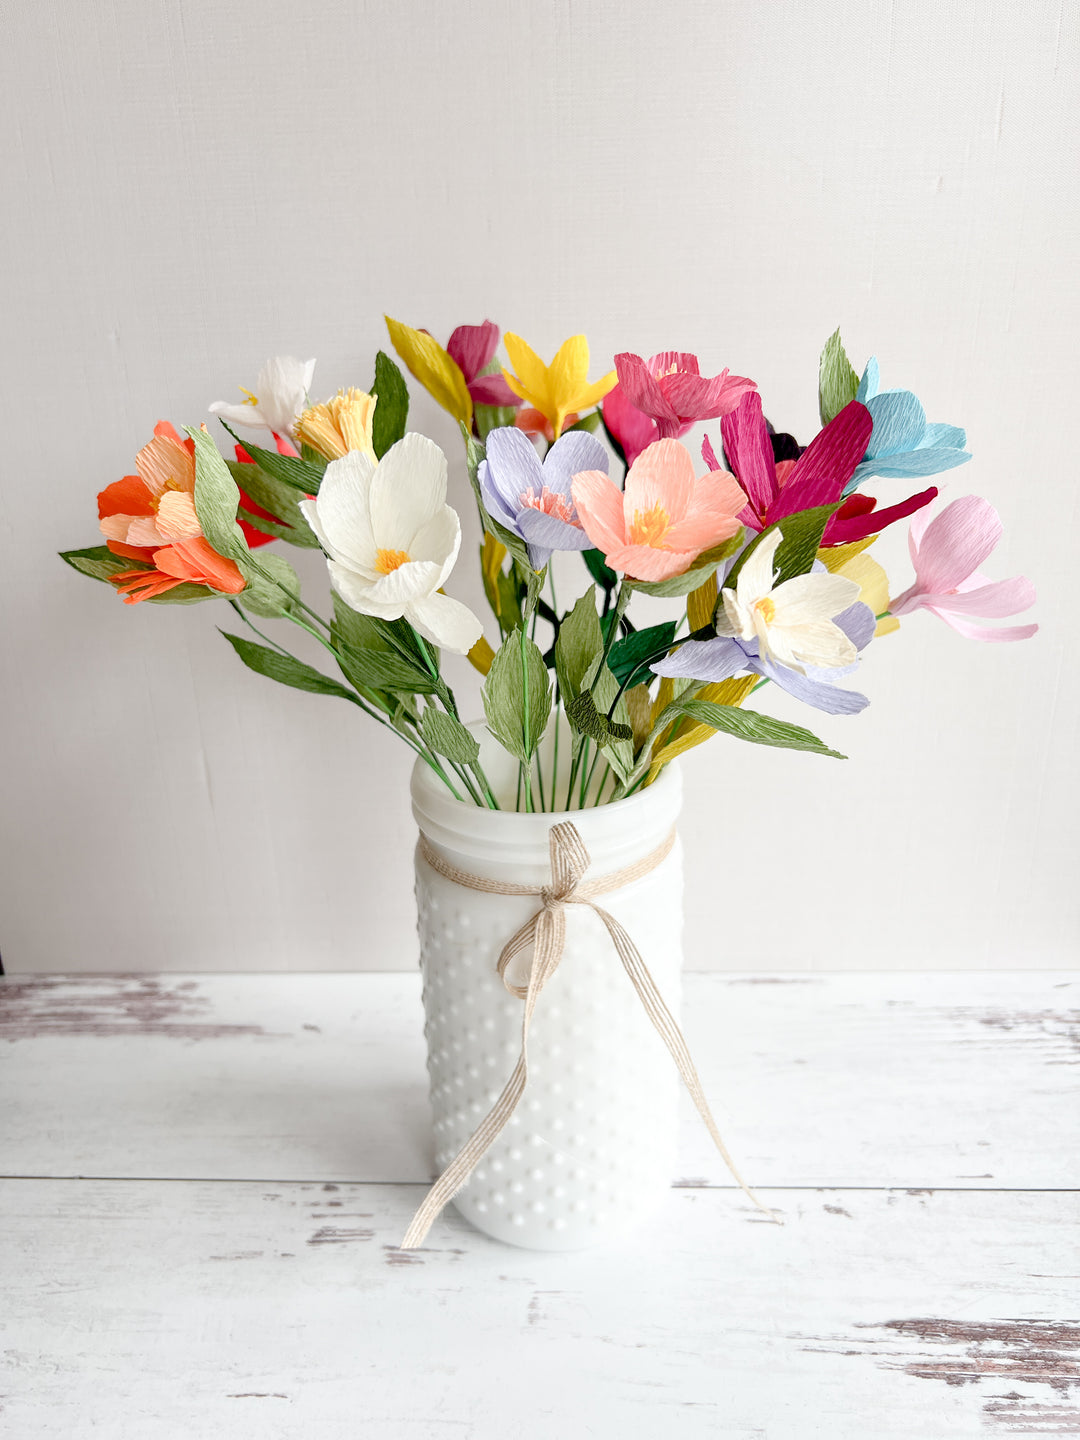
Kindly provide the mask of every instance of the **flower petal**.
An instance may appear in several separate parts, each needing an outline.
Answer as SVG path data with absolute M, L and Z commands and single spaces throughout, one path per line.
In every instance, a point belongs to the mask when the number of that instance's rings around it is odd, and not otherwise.
M 487 484 L 496 490 L 508 511 L 515 515 L 521 504 L 522 493 L 538 493 L 546 482 L 539 457 L 532 443 L 522 431 L 513 427 L 500 427 L 491 431 L 486 440 L 487 472 Z
M 637 513 L 645 514 L 658 505 L 668 514 L 670 524 L 686 518 L 694 491 L 695 479 L 692 456 L 683 444 L 673 439 L 661 439 L 650 446 L 638 457 L 626 476 L 623 495 L 623 512 L 627 535 Z
M 606 553 L 606 560 L 610 567 L 634 579 L 646 582 L 661 581 L 682 574 L 688 569 L 699 552 L 695 550 L 679 551 L 640 545 L 618 545 Z
M 436 591 L 422 600 L 411 603 L 405 610 L 405 616 L 423 637 L 440 647 L 461 654 L 466 654 L 480 638 L 483 628 L 479 619 L 464 605 L 450 597 Z
M 610 550 L 624 544 L 626 532 L 623 514 L 623 494 L 613 480 L 604 471 L 587 471 L 572 478 L 572 498 L 581 524 L 595 547 L 606 553 Z
M 501 372 L 514 393 L 529 401 L 550 418 L 551 404 L 548 382 L 548 369 L 534 350 L 519 336 L 508 331 L 503 338 L 507 353 L 516 374 L 512 375 L 505 369 Z
M 654 420 L 665 420 L 677 424 L 679 418 L 662 391 L 651 369 L 640 356 L 624 351 L 614 357 L 618 384 L 627 401 L 638 410 Z
M 784 582 L 774 589 L 771 597 L 776 609 L 776 623 L 785 626 L 798 626 L 831 620 L 856 602 L 859 596 L 858 583 L 841 575 L 826 572 L 800 575 Z
M 429 561 L 444 567 L 449 562 L 451 569 L 456 559 L 460 545 L 461 529 L 459 517 L 452 507 L 444 505 L 414 535 L 409 553 L 414 561 Z
M 832 503 L 838 500 L 864 454 L 873 426 L 869 410 L 857 401 L 852 401 L 818 434 L 797 462 L 778 498 L 769 508 L 768 519 L 772 522 L 798 511 Z
M 760 393 L 753 391 L 743 397 L 736 408 L 721 419 L 721 431 L 724 450 L 730 465 L 757 515 L 764 518 L 778 493 L 778 488 L 772 447 L 763 413 Z M 712 465 L 706 456 L 706 463 Z
M 892 506 L 879 510 L 873 508 L 873 503 L 861 513 L 856 512 L 844 517 L 843 513 L 850 501 L 828 521 L 822 544 L 829 546 L 852 543 L 871 535 L 877 534 L 889 525 L 929 505 L 939 493 L 937 487 L 930 488 Z M 870 499 L 856 496 L 852 499 Z
M 458 366 L 467 384 L 471 385 L 483 368 L 491 362 L 497 347 L 499 338 L 499 327 L 489 320 L 485 320 L 481 325 L 460 325 L 452 332 L 445 351 Z
M 981 618 L 1001 618 L 1022 612 L 1033 605 L 1037 597 L 1033 583 L 1026 576 L 1017 576 L 1008 579 L 987 583 L 971 589 L 961 588 L 947 595 L 926 595 L 924 604 L 936 610 L 946 610 L 954 614 L 965 614 Z
M 317 499 L 300 501 L 300 509 L 328 554 L 353 570 L 375 577 L 376 552 L 378 547 L 372 529 L 370 513 L 370 493 L 376 466 L 366 454 L 352 452 L 326 466 Z
M 851 714 L 861 712 L 869 703 L 868 697 L 858 692 L 846 690 L 824 679 L 795 671 L 785 666 L 767 659 L 756 664 L 757 669 L 793 697 L 826 713 L 833 714 Z
M 461 423 L 472 426 L 472 402 L 462 370 L 437 341 L 428 334 L 385 316 L 386 322 L 392 343 L 409 370 L 445 410 Z
M 410 551 L 414 537 L 446 503 L 447 463 L 445 455 L 435 442 L 418 433 L 409 433 L 389 448 L 376 467 L 370 486 L 370 517 L 372 533 L 379 548 Z
M 534 568 L 542 568 L 553 550 L 566 551 L 578 551 L 593 548 L 593 541 L 583 528 L 569 524 L 555 515 L 547 514 L 531 507 L 525 507 L 518 513 L 517 522 L 520 533 L 529 545 L 531 554 L 534 548 L 546 549 L 548 553 L 538 565 L 534 557 Z
M 621 385 L 617 384 L 607 395 L 603 402 L 603 416 L 605 425 L 614 437 L 624 454 L 627 465 L 632 465 L 637 456 L 658 437 L 656 422 L 631 403 Z
M 654 674 L 675 678 L 689 678 L 718 683 L 735 675 L 748 666 L 746 654 L 733 638 L 718 637 L 707 641 L 688 640 L 682 643 L 676 651 L 651 667 Z
M 118 514 L 128 516 L 153 516 L 155 512 L 150 491 L 140 475 L 128 475 L 106 487 L 98 496 L 98 507 L 99 519 Z
M 516 407 L 522 404 L 521 398 L 512 391 L 501 374 L 478 377 L 469 383 L 468 389 L 474 403 L 499 407 Z
M 921 403 L 911 391 L 893 390 L 879 394 L 865 402 L 873 421 L 873 430 L 865 452 L 868 459 L 908 451 L 917 447 L 924 434 L 927 424 L 925 411 Z
M 374 583 L 366 577 L 359 574 L 347 566 L 333 560 L 328 560 L 328 568 L 332 587 L 347 605 L 358 612 L 389 620 L 400 618 L 404 607 L 403 602 L 396 603 L 380 602 L 374 595 Z
M 607 471 L 609 462 L 607 449 L 595 436 L 585 431 L 574 431 L 562 435 L 553 445 L 544 459 L 542 469 L 542 485 L 569 498 L 571 494 L 571 481 L 575 475 L 588 471 Z
M 204 584 L 224 593 L 237 594 L 245 589 L 246 581 L 234 561 L 218 554 L 203 536 L 182 540 L 154 552 L 154 564 L 158 569 L 171 576 L 198 584 Z
M 951 627 L 966 638 L 993 643 L 1017 641 L 1029 638 L 1038 632 L 1039 626 L 1035 623 L 1009 627 L 992 628 L 979 626 L 950 613 L 933 607 L 927 607 L 931 613 L 935 614 Z
M 925 593 L 940 593 L 953 590 L 981 566 L 1000 540 L 1003 529 L 998 513 L 990 503 L 978 496 L 968 496 L 953 501 L 928 524 L 919 543 L 916 570 L 919 589 Z

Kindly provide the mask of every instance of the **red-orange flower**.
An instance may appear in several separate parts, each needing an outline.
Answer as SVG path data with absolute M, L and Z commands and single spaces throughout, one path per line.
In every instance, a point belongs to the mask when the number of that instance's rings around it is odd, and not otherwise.
M 244 578 L 235 562 L 215 552 L 203 535 L 194 504 L 195 476 L 194 441 L 182 441 L 170 423 L 162 421 L 155 428 L 154 439 L 136 455 L 137 474 L 127 476 L 107 487 L 98 496 L 100 528 L 112 552 L 154 566 L 152 570 L 140 568 L 116 573 L 111 578 L 127 604 L 149 599 L 185 582 L 205 585 L 225 593 L 239 593 L 246 587 Z

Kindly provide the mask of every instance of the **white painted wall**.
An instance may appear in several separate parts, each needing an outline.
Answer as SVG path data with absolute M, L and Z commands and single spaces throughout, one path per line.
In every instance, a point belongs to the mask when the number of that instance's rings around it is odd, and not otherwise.
M 916 388 L 933 418 L 966 425 L 976 460 L 945 479 L 946 494 L 985 493 L 1007 523 L 993 574 L 1031 573 L 1039 585 L 1041 634 L 1025 646 L 979 647 L 921 616 L 869 651 L 861 681 L 875 703 L 853 720 L 797 714 L 852 757 L 846 764 L 714 741 L 688 761 L 688 962 L 697 968 L 1058 967 L 1076 960 L 1076 666 L 1064 663 L 1076 605 L 1065 583 L 1077 526 L 1072 438 L 1076 417 L 1078 11 L 1046 0 L 1010 8 L 974 0 L 768 4 L 469 0 L 451 5 L 262 0 L 37 0 L 2 16 L 3 197 L 5 472 L 0 494 L 4 753 L 1 947 L 8 970 L 407 968 L 415 964 L 406 755 L 343 705 L 288 692 L 243 671 L 215 632 L 215 609 L 128 608 L 54 559 L 56 549 L 95 543 L 95 491 L 125 472 L 159 416 L 189 424 L 254 377 L 267 354 L 318 355 L 317 390 L 368 382 L 385 310 L 442 335 L 487 315 L 550 353 L 569 332 L 588 330 L 600 373 L 615 350 L 684 347 L 759 380 L 770 416 L 806 439 L 814 432 L 817 350 L 838 322 L 857 364 L 876 349 L 888 382 Z M 462 514 L 471 514 L 451 421 L 419 394 L 413 418 L 449 448 Z M 880 545 L 904 586 L 903 536 Z M 480 605 L 478 585 L 463 568 L 456 592 Z M 310 556 L 304 580 L 321 595 L 321 564 Z

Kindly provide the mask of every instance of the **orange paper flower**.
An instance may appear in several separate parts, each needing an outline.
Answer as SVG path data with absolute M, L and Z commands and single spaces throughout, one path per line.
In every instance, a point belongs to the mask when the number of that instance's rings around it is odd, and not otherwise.
M 100 528 L 112 552 L 154 566 L 152 570 L 140 568 L 115 573 L 111 578 L 127 604 L 149 599 L 185 582 L 205 585 L 225 593 L 239 594 L 247 584 L 236 563 L 214 551 L 204 536 L 194 506 L 195 476 L 194 441 L 182 441 L 172 425 L 163 421 L 155 425 L 154 439 L 136 455 L 137 475 L 127 475 L 98 494 Z

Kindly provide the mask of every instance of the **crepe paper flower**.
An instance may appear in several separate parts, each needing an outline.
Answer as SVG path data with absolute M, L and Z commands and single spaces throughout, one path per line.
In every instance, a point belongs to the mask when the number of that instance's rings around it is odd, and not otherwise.
M 998 513 L 990 503 L 975 495 L 955 500 L 932 519 L 924 512 L 913 518 L 909 533 L 909 549 L 916 576 L 915 583 L 888 606 L 895 617 L 923 608 L 938 616 L 965 637 L 988 642 L 1002 642 L 1026 639 L 1037 632 L 1037 624 L 990 628 L 973 624 L 967 617 L 987 619 L 1011 616 L 1029 608 L 1036 599 L 1033 583 L 1023 575 L 1000 581 L 992 581 L 977 569 L 995 548 L 1004 531 Z
M 655 421 L 659 438 L 678 438 L 696 421 L 726 415 L 736 407 L 744 395 L 757 389 L 754 381 L 738 376 L 732 376 L 726 368 L 718 375 L 710 379 L 701 376 L 697 356 L 681 352 L 661 352 L 647 361 L 629 352 L 614 356 L 619 383 L 629 403 Z
M 837 573 L 859 585 L 859 601 L 868 608 L 877 619 L 873 634 L 876 639 L 900 629 L 900 621 L 889 613 L 888 578 L 884 569 L 873 557 L 861 551 L 858 546 L 830 548 L 819 552 L 819 559 L 831 573 Z
M 136 569 L 116 573 L 109 577 L 128 605 L 150 599 L 184 583 L 202 584 L 225 594 L 240 594 L 246 587 L 245 578 L 234 561 L 217 553 L 202 535 L 190 539 L 180 540 L 154 551 L 151 557 L 154 570 Z
M 627 465 L 632 465 L 637 456 L 659 437 L 657 422 L 645 414 L 629 401 L 621 385 L 617 384 L 604 399 L 602 406 L 603 417 L 605 425 L 623 452 Z M 709 468 L 719 469 L 718 464 Z
M 274 536 L 259 530 L 238 514 L 237 523 L 243 532 L 249 548 L 257 548 L 274 540 Z M 281 523 L 277 517 L 253 501 L 241 485 L 240 488 L 240 506 L 247 512 L 258 518 Z M 241 444 L 235 443 L 236 462 L 243 464 L 254 464 L 253 458 Z M 293 446 L 279 434 L 275 439 L 279 453 L 294 456 L 296 452 Z
M 867 406 L 873 419 L 873 430 L 865 455 L 847 485 L 845 493 L 852 491 L 871 476 L 891 478 L 915 478 L 939 473 L 965 463 L 972 457 L 965 449 L 966 435 L 962 428 L 940 423 L 928 424 L 924 408 L 912 392 L 904 390 L 881 391 L 878 361 L 872 356 L 865 369 L 855 398 Z
M 631 578 L 647 582 L 661 581 L 686 572 L 698 555 L 734 535 L 741 528 L 737 515 L 747 498 L 733 477 L 721 471 L 695 478 L 692 458 L 684 445 L 675 440 L 662 439 L 647 448 L 629 469 L 623 491 L 599 468 L 575 475 L 570 490 L 581 523 L 592 545 L 603 552 L 608 565 Z
M 154 437 L 136 456 L 137 475 L 129 475 L 107 487 L 98 495 L 99 525 L 111 551 L 119 555 L 149 561 L 154 550 L 179 540 L 194 539 L 203 533 L 194 505 L 195 475 L 194 440 L 181 440 L 174 427 L 165 420 L 155 426 Z
M 598 404 L 617 382 L 614 370 L 595 382 L 588 382 L 589 346 L 584 334 L 571 337 L 564 342 L 548 366 L 521 337 L 509 332 L 503 338 L 515 374 L 504 368 L 502 374 L 512 392 L 541 413 L 551 425 L 554 439 L 558 439 L 571 413 L 585 411 Z
M 742 399 L 735 411 L 721 420 L 721 431 L 727 460 L 750 500 L 739 520 L 757 531 L 796 512 L 840 501 L 846 486 L 868 444 L 873 425 L 869 410 L 858 401 L 851 402 L 822 430 L 796 460 L 775 461 L 772 435 L 762 412 L 760 395 L 753 391 Z M 822 544 L 847 544 L 875 533 L 931 501 L 938 492 L 933 488 L 879 512 L 870 496 L 851 499 L 830 519 Z M 701 450 L 710 467 L 718 462 L 707 438 Z
M 759 641 L 732 636 L 720 636 L 707 641 L 686 641 L 671 655 L 651 667 L 655 674 L 671 678 L 690 678 L 717 685 L 747 670 L 770 680 L 799 700 L 829 714 L 855 714 L 870 704 L 866 695 L 840 687 L 835 682 L 854 671 L 856 664 L 824 668 L 807 665 L 801 670 L 777 662 L 769 656 L 761 657 Z M 835 617 L 833 624 L 842 631 L 857 652 L 863 650 L 875 633 L 875 616 L 867 605 L 857 601 Z
M 774 587 L 773 560 L 783 537 L 779 528 L 764 536 L 740 570 L 735 590 L 725 587 L 721 592 L 723 608 L 716 616 L 716 633 L 758 643 L 760 657 L 801 672 L 806 665 L 829 669 L 851 664 L 856 658 L 856 647 L 833 619 L 858 601 L 859 585 L 824 569 L 792 578 Z
M 379 462 L 362 451 L 352 451 L 327 465 L 317 498 L 300 501 L 300 508 L 327 554 L 332 587 L 353 610 L 388 620 L 404 617 L 426 640 L 465 655 L 482 635 L 481 622 L 463 605 L 440 592 L 457 559 L 461 537 L 459 516 L 446 503 L 447 462 L 442 450 L 424 435 L 410 433 L 390 447 Z
M 328 460 L 339 459 L 351 451 L 360 451 L 375 461 L 372 433 L 373 416 L 376 404 L 376 397 L 352 387 L 337 393 L 331 400 L 307 407 L 295 422 L 296 437 Z
M 442 408 L 446 410 L 460 423 L 471 429 L 473 417 L 473 402 L 466 379 L 458 362 L 425 330 L 417 330 L 389 317 L 384 316 L 392 344 L 410 372 L 428 391 Z
M 217 415 L 230 424 L 252 428 L 267 427 L 273 434 L 293 436 L 295 420 L 305 408 L 316 362 L 312 359 L 302 362 L 289 355 L 269 359 L 260 372 L 254 392 L 242 389 L 248 398 L 240 404 L 216 402 L 209 407 L 210 413 Z
M 486 509 L 497 522 L 526 541 L 531 566 L 539 572 L 547 564 L 553 551 L 589 550 L 593 543 L 582 527 L 571 493 L 572 477 L 585 471 L 607 472 L 608 452 L 596 437 L 584 431 L 566 433 L 553 444 L 542 462 L 529 439 L 517 428 L 505 427 L 491 431 L 486 441 L 486 459 L 479 464 L 478 479 Z

